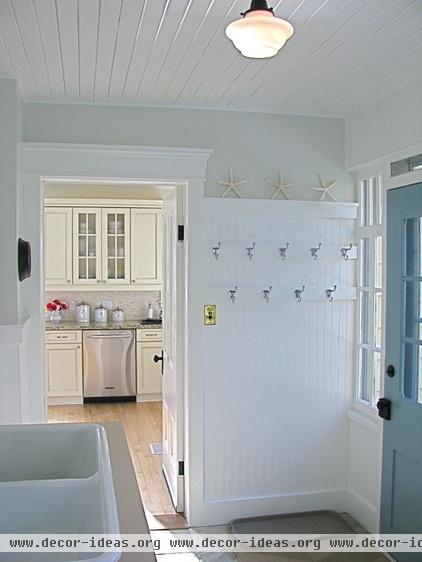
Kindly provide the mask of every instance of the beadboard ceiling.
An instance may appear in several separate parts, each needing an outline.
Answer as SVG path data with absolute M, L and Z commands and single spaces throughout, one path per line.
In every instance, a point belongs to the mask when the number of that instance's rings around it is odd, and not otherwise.
M 295 27 L 295 35 L 274 59 L 254 60 L 243 58 L 224 35 L 225 26 L 249 6 L 248 0 L 0 0 L 0 77 L 19 76 L 25 101 L 100 103 L 209 108 L 319 115 L 345 116 L 414 80 L 419 76 L 422 56 L 422 0 L 275 0 L 271 3 L 279 16 L 289 19 Z

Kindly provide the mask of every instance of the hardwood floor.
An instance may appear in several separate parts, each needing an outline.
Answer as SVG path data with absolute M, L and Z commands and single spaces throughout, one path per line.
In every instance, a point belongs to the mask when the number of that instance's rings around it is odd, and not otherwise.
M 161 402 L 146 402 L 144 403 L 119 403 L 49 406 L 48 411 L 49 422 L 81 422 L 120 421 L 124 428 L 147 518 L 150 529 L 179 529 L 187 527 L 186 520 L 174 510 L 161 468 L 161 455 L 153 455 L 148 444 L 160 442 L 162 438 L 162 409 Z

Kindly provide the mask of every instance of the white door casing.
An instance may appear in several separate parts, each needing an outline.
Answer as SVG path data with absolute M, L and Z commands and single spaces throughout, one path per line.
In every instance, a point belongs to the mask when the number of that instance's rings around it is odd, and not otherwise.
M 31 357 L 30 370 L 24 362 L 18 368 L 19 376 L 14 376 L 14 386 L 11 392 L 15 392 L 17 399 L 7 410 L 7 418 L 28 423 L 38 423 L 46 421 L 45 342 L 43 311 L 44 307 L 43 292 L 44 284 L 43 261 L 43 180 L 70 181 L 74 183 L 113 182 L 117 185 L 126 184 L 172 186 L 186 190 L 185 210 L 186 214 L 186 241 L 187 263 L 198 263 L 202 255 L 202 219 L 205 179 L 207 162 L 213 151 L 208 149 L 76 144 L 66 143 L 29 143 L 23 143 L 23 193 L 21 215 L 21 236 L 32 243 L 33 276 L 21 286 L 21 304 L 29 319 L 22 355 Z M 201 369 L 200 353 L 201 339 L 201 284 L 202 274 L 200 268 L 191 267 L 185 272 L 184 287 L 184 304 L 185 320 L 179 332 L 189 344 L 189 351 L 184 347 L 185 368 L 186 432 L 185 463 L 186 487 L 184 512 L 189 524 L 200 523 L 205 508 L 203 500 L 203 407 L 202 400 L 204 387 Z

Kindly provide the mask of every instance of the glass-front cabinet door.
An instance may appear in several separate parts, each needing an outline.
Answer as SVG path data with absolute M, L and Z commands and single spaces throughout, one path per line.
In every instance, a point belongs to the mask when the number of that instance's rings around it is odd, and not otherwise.
M 104 208 L 102 211 L 102 230 L 103 234 L 102 253 L 103 258 L 102 267 L 102 280 L 107 284 L 116 284 L 121 285 L 130 283 L 130 209 L 108 209 Z
M 85 208 L 73 208 L 73 221 L 74 233 L 73 242 L 74 246 L 73 251 L 73 283 L 80 285 L 88 284 L 89 285 L 101 283 L 101 209 Z

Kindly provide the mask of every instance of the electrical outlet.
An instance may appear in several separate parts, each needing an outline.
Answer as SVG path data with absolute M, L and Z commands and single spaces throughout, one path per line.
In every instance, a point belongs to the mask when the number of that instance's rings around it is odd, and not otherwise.
M 113 302 L 110 300 L 103 300 L 102 303 L 102 307 L 108 310 L 111 310 L 113 305 Z
M 204 325 L 208 326 L 212 325 L 216 325 L 216 305 L 205 305 L 204 308 Z

